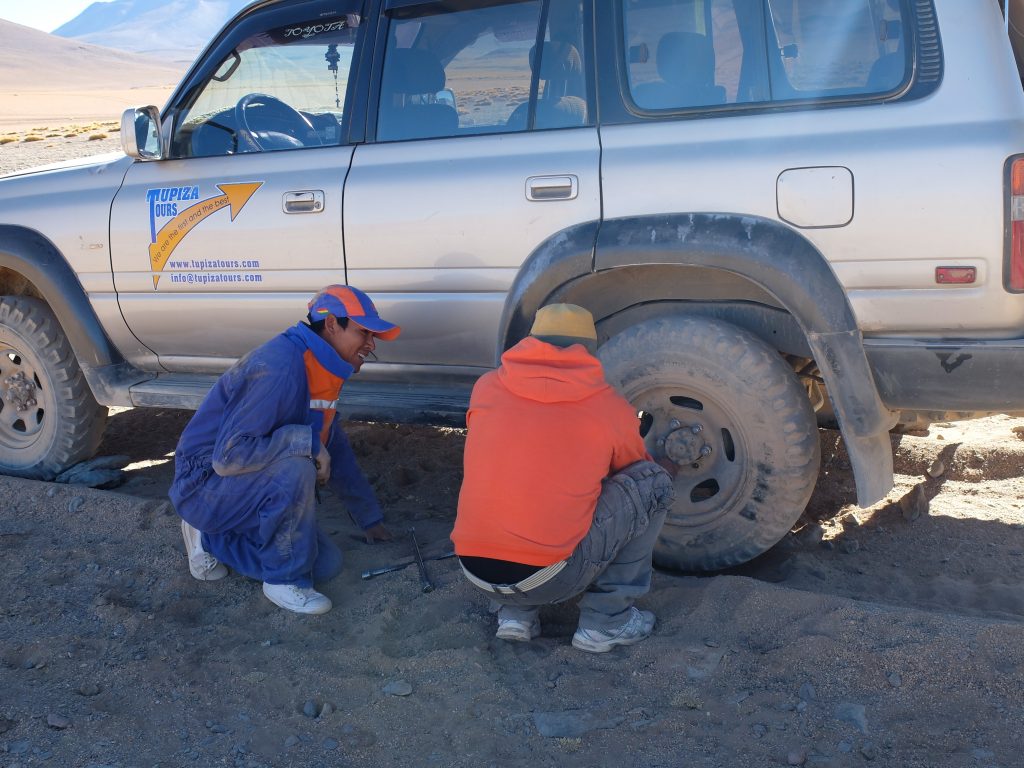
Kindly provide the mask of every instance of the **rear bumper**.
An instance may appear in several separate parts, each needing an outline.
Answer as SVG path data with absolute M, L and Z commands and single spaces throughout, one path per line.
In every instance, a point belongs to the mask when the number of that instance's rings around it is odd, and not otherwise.
M 880 396 L 885 405 L 894 410 L 909 411 L 980 413 L 1024 412 L 1024 339 L 987 341 L 949 342 L 897 339 L 864 339 L 864 348 Z

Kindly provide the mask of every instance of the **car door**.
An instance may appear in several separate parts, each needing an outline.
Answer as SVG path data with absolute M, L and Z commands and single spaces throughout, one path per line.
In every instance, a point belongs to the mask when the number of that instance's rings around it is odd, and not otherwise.
M 164 369 L 214 373 L 304 315 L 306 299 L 322 285 L 345 281 L 341 214 L 343 186 L 353 151 L 346 138 L 350 75 L 356 69 L 363 29 L 359 0 L 278 4 L 238 17 L 178 90 L 164 116 L 165 130 L 170 136 L 168 158 L 132 165 L 113 203 L 111 218 L 112 268 L 121 311 L 134 334 L 157 355 Z
M 600 218 L 599 148 L 594 117 L 584 3 L 579 0 L 532 0 L 511 3 L 390 3 L 378 29 L 379 89 L 374 142 L 357 147 L 346 188 L 344 219 L 348 278 L 374 298 L 383 315 L 402 325 L 402 337 L 376 349 L 382 363 L 367 373 L 386 378 L 415 366 L 421 374 L 442 363 L 450 373 L 461 366 L 472 377 L 494 364 L 500 317 L 505 297 L 522 264 L 541 243 L 567 227 Z

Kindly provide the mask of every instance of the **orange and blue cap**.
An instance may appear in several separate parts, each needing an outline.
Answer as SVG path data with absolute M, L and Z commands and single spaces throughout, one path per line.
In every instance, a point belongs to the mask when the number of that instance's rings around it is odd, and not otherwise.
M 351 286 L 334 284 L 321 289 L 308 303 L 309 318 L 311 322 L 325 319 L 329 314 L 341 318 L 348 318 L 361 327 L 372 332 L 382 340 L 394 340 L 400 333 L 400 327 L 381 318 L 370 298 L 363 292 Z

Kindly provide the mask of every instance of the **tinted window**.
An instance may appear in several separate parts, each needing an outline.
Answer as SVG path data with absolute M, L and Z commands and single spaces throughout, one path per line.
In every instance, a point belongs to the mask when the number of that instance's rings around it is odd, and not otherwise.
M 631 98 L 638 107 L 651 110 L 705 107 L 735 104 L 888 93 L 904 82 L 907 72 L 904 20 L 899 0 L 656 0 L 623 0 L 624 34 L 628 59 L 627 72 Z
M 578 126 L 588 122 L 582 50 L 582 3 L 578 0 L 551 0 L 544 30 L 540 31 L 543 3 L 539 0 L 472 9 L 391 19 L 382 77 L 377 130 L 378 140 L 389 141 Z
M 177 157 L 211 156 L 335 145 L 341 141 L 345 99 L 354 48 L 361 31 L 361 18 L 354 13 L 301 19 L 285 24 L 254 25 L 258 17 L 241 26 L 238 41 L 178 115 L 171 151 Z

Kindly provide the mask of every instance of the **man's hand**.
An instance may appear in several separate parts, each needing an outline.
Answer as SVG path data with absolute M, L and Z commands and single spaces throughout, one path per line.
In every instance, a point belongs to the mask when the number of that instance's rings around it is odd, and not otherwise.
M 331 473 L 331 460 L 329 452 L 324 445 L 320 443 L 318 452 L 314 459 L 317 471 L 317 484 L 321 486 L 325 485 L 329 480 Z
M 385 527 L 383 523 L 378 523 L 364 531 L 365 540 L 367 544 L 373 544 L 377 541 L 391 541 L 394 537 L 389 530 Z

